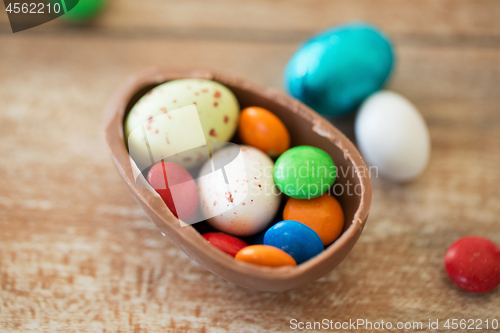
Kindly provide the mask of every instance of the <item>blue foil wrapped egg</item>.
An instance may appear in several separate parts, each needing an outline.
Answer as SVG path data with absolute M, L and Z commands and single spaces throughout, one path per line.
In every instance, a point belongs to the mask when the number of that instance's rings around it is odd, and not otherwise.
M 284 84 L 289 93 L 318 112 L 326 115 L 339 116 L 354 111 L 368 96 L 382 88 L 389 78 L 394 64 L 394 52 L 390 41 L 381 31 L 370 25 L 362 23 L 352 23 L 333 28 L 317 35 L 303 44 L 290 60 L 285 70 Z

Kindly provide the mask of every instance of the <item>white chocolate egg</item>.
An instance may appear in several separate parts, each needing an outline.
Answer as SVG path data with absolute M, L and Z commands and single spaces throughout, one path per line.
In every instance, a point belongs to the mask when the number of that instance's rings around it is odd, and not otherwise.
M 127 116 L 124 128 L 125 139 L 130 150 L 135 150 L 135 156 L 131 153 L 132 157 L 141 170 L 159 161 L 160 160 L 151 160 L 147 147 L 156 152 L 155 158 L 163 158 L 170 157 L 169 161 L 179 164 L 186 168 L 190 168 L 198 165 L 208 158 L 208 150 L 205 146 L 207 142 L 229 142 L 237 128 L 239 112 L 239 104 L 234 94 L 226 87 L 218 82 L 201 79 L 181 79 L 164 83 L 154 88 L 143 96 L 133 107 Z M 175 115 L 168 113 L 193 104 L 197 111 L 197 116 L 191 117 Z M 166 114 L 175 120 L 170 122 L 164 117 L 158 117 Z M 181 154 L 176 158 L 171 156 L 175 154 Z M 136 133 L 131 136 L 135 129 Z
M 271 222 L 279 207 L 281 196 L 274 183 L 273 174 L 274 162 L 264 153 L 254 147 L 232 145 L 216 152 L 211 160 L 206 162 L 200 171 L 198 182 L 200 197 L 200 205 L 202 213 L 212 226 L 220 231 L 239 236 L 247 236 L 255 234 L 262 230 Z
M 377 167 L 378 173 L 387 179 L 401 182 L 413 180 L 424 172 L 429 161 L 430 155 L 430 135 L 424 119 L 413 104 L 399 94 L 388 91 L 382 91 L 372 95 L 362 105 L 356 118 L 355 129 L 356 137 L 360 151 L 367 164 Z

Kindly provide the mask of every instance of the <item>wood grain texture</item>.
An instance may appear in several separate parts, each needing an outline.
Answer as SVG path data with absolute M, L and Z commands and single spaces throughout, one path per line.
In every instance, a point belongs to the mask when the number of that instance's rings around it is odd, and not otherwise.
M 290 318 L 306 321 L 363 319 L 397 322 L 459 318 L 499 319 L 500 290 L 477 296 L 460 291 L 447 279 L 443 264 L 445 250 L 457 238 L 471 234 L 484 235 L 500 245 L 500 198 L 498 166 L 500 162 L 500 83 L 499 6 L 497 1 L 379 1 L 333 2 L 265 1 L 232 3 L 220 0 L 212 8 L 207 1 L 171 1 L 163 8 L 157 0 L 138 8 L 130 1 L 112 1 L 108 12 L 92 26 L 68 30 L 57 21 L 25 33 L 11 34 L 6 28 L 4 16 L 0 38 L 0 215 L 0 332 L 290 332 Z M 399 186 L 374 178 L 374 200 L 365 231 L 347 259 L 329 275 L 303 288 L 285 293 L 260 293 L 239 288 L 202 269 L 164 238 L 133 200 L 112 165 L 102 139 L 102 111 L 111 93 L 129 75 L 152 65 L 171 65 L 207 67 L 243 76 L 263 85 L 281 89 L 281 75 L 287 60 L 300 43 L 300 38 L 290 37 L 295 30 L 302 36 L 331 24 L 356 17 L 376 21 L 396 37 L 398 67 L 390 87 L 411 99 L 426 118 L 432 137 L 432 159 L 426 174 L 414 183 Z M 347 133 L 352 130 L 352 119 L 336 121 Z M 273 38 L 255 38 L 252 31 L 269 31 Z M 210 28 L 216 38 L 206 38 L 203 29 Z M 132 33 L 129 26 L 142 26 L 138 33 Z

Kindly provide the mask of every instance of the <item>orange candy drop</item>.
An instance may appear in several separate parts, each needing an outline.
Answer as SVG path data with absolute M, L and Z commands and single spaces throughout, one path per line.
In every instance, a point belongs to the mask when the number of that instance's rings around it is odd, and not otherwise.
M 297 266 L 296 261 L 288 254 L 282 250 L 272 246 L 262 245 L 252 245 L 242 249 L 236 254 L 235 259 L 237 260 L 244 261 L 255 264 L 265 266 L 277 267 L 282 266 Z
M 325 247 L 330 244 L 339 237 L 343 230 L 344 224 L 344 214 L 342 208 L 336 199 L 327 193 L 321 196 L 310 200 L 306 200 L 290 198 L 287 203 L 284 209 L 283 216 L 284 220 L 294 220 L 302 223 L 308 226 L 318 234 L 322 241 Z
M 254 106 L 245 108 L 240 114 L 239 129 L 239 133 L 240 137 L 245 144 L 255 147 L 263 151 L 272 157 L 276 157 L 280 155 L 290 147 L 290 135 L 287 129 L 281 120 L 271 112 L 263 108 Z

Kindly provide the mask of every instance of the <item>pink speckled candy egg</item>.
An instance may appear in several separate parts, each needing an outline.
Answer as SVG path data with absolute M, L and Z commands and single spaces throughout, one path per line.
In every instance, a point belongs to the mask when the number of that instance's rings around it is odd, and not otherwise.
M 267 155 L 258 149 L 248 146 L 231 145 L 216 152 L 213 156 L 213 161 L 207 161 L 201 169 L 198 181 L 200 200 L 200 206 L 204 216 L 213 227 L 223 232 L 239 236 L 247 236 L 255 234 L 264 229 L 274 217 L 279 207 L 281 196 L 274 183 L 273 174 L 274 163 Z

